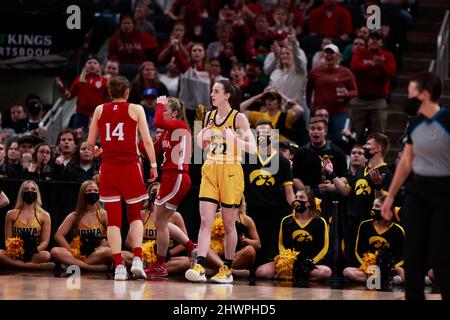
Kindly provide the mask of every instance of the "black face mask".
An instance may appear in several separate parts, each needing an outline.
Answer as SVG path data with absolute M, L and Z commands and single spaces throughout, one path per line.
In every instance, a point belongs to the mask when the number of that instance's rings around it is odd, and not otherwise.
M 292 202 L 292 206 L 296 212 L 300 213 L 304 213 L 307 210 L 306 203 L 307 202 L 299 200 L 295 200 Z
M 369 149 L 365 149 L 364 147 L 364 157 L 369 160 L 375 155 L 369 152 L 371 151 Z
M 153 203 L 154 202 L 156 198 L 157 192 L 155 189 L 154 191 L 152 191 L 149 195 L 149 199 L 150 203 Z
M 88 204 L 91 205 L 95 204 L 99 199 L 99 193 L 95 192 L 91 192 L 93 193 L 86 193 L 85 195 L 85 199 Z
M 28 105 L 28 110 L 31 116 L 36 116 L 40 113 L 41 109 L 41 106 L 39 102 L 32 102 L 34 103 L 30 103 L 29 107 Z
M 258 145 L 267 146 L 271 144 L 271 136 L 269 135 L 258 135 L 257 138 Z
M 412 97 L 414 98 L 409 98 L 406 103 L 404 108 L 404 112 L 410 116 L 415 116 L 422 103 L 422 101 L 416 97 Z
M 23 194 L 23 199 L 25 203 L 30 204 L 34 203 L 36 201 L 37 197 L 37 192 L 31 191 L 24 191 Z
M 381 210 L 376 209 L 372 209 L 371 212 L 371 216 L 373 220 L 378 221 L 383 219 L 381 215 Z

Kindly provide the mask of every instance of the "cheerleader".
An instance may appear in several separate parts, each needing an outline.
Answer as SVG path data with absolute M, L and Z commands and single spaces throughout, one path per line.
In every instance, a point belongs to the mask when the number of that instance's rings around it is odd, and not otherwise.
M 81 186 L 75 211 L 70 213 L 65 219 L 56 232 L 54 238 L 60 247 L 54 247 L 51 251 L 52 258 L 65 266 L 76 265 L 82 269 L 88 271 L 107 271 L 112 261 L 112 254 L 106 240 L 107 218 L 106 211 L 100 207 L 98 187 L 94 180 L 86 180 Z M 70 243 L 67 239 L 69 235 L 72 239 Z
M 29 180 L 22 183 L 19 190 L 15 208 L 7 212 L 5 220 L 5 242 L 6 250 L 0 250 L 0 265 L 13 268 L 50 270 L 54 268 L 54 263 L 50 262 L 51 257 L 50 253 L 46 250 L 50 240 L 51 224 L 50 214 L 42 208 L 41 196 L 38 185 L 33 181 Z

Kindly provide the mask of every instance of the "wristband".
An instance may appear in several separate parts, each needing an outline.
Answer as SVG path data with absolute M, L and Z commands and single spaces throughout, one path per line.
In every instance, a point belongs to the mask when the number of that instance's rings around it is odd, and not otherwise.
M 150 164 L 151 168 L 157 168 L 157 163 L 152 163 Z
M 333 170 L 331 173 L 327 174 L 327 178 L 331 181 L 333 181 L 336 177 L 337 179 L 337 176 L 335 172 Z

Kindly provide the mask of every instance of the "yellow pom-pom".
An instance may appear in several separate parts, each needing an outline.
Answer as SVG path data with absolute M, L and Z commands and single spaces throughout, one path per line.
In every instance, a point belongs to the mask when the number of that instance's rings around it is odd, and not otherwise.
M 213 225 L 211 229 L 212 236 L 215 237 L 223 237 L 224 235 L 224 231 L 223 220 L 221 216 L 219 216 L 214 219 Z
M 213 238 L 211 240 L 211 244 L 210 246 L 215 253 L 220 256 L 224 254 L 224 243 L 223 239 L 219 239 Z
M 285 249 L 280 252 L 280 254 L 275 257 L 275 269 L 276 277 L 280 279 L 287 280 L 293 280 L 293 267 L 299 253 L 297 251 L 290 249 Z
M 155 240 L 151 240 L 144 243 L 143 242 L 142 249 L 142 254 L 143 264 L 145 268 L 152 264 L 156 262 L 157 258 L 155 250 L 155 245 L 156 241 Z
M 315 207 L 318 212 L 322 212 L 321 205 L 320 207 L 322 200 L 323 199 L 315 198 L 314 197 L 315 201 Z
M 70 251 L 73 255 L 76 258 L 82 260 L 86 258 L 86 256 L 81 254 L 80 249 L 81 245 L 81 241 L 79 236 L 77 236 L 73 238 L 71 244 L 70 243 L 71 248 Z
M 12 238 L 8 238 L 8 244 L 6 248 L 6 255 L 10 257 L 10 258 L 14 260 L 18 260 L 23 259 L 24 251 L 25 253 L 23 246 L 23 240 L 19 237 L 14 237 Z
M 373 268 L 370 267 L 376 264 L 376 263 L 378 252 L 377 250 L 375 253 L 367 252 L 363 254 L 363 259 L 362 257 L 363 263 L 359 268 L 359 269 L 367 274 L 373 274 Z

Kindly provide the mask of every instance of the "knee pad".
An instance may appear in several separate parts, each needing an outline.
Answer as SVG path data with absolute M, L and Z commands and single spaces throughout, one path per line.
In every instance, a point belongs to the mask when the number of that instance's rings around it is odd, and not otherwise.
M 122 208 L 121 203 L 122 202 L 119 201 L 115 202 L 106 202 L 104 203 L 107 214 L 108 222 L 108 226 L 115 226 L 119 228 L 120 229 L 121 228 L 122 216 Z
M 129 224 L 132 222 L 136 220 L 141 220 L 141 215 L 140 213 L 142 204 L 140 203 L 142 202 L 137 202 L 139 203 L 129 204 L 127 202 L 126 206 L 127 218 Z

